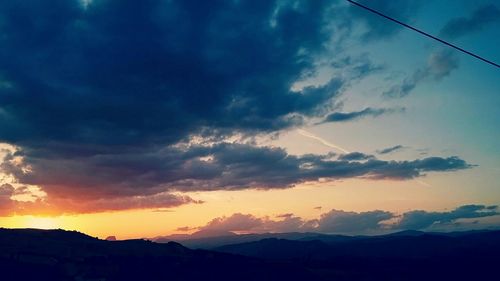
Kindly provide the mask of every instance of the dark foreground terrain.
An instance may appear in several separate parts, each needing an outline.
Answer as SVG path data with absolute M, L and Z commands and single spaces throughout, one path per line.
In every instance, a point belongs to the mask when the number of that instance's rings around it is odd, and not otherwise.
M 479 232 L 435 233 L 413 232 L 403 232 L 390 235 L 370 237 L 363 236 L 357 237 L 320 235 L 316 237 L 309 236 L 298 240 L 291 240 L 270 238 L 257 241 L 223 246 L 215 248 L 216 251 L 255 257 L 270 261 L 286 261 L 309 270 L 329 280 L 500 280 L 500 231 L 481 231 Z
M 155 243 L 144 240 L 110 241 L 101 240 L 76 232 L 71 232 L 59 230 L 38 230 L 28 229 L 16 230 L 0 229 L 0 280 L 4 281 L 17 280 L 48 280 L 52 281 L 61 280 L 135 280 L 140 281 L 145 280 L 320 280 L 303 268 L 296 268 L 287 263 L 264 262 L 258 259 L 201 250 L 191 250 L 173 242 L 164 244 Z
M 313 234 L 281 234 L 276 237 L 258 240 L 259 236 L 252 236 L 255 241 L 218 246 L 212 250 L 191 250 L 177 243 L 156 243 L 144 240 L 104 241 L 76 232 L 57 230 L 48 231 L 27 229 L 21 230 L 0 229 L 0 280 L 308 280 L 496 280 L 500 280 L 500 231 L 488 231 L 453 233 L 402 232 L 390 235 L 370 237 L 362 236 L 356 237 Z M 249 237 L 242 237 L 243 241 L 247 241 Z M 233 237 L 232 242 L 239 240 Z

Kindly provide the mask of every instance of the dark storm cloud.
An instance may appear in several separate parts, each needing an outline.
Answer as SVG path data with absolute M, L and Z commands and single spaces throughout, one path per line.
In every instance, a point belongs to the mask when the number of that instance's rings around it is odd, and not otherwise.
M 330 1 L 305 1 L 297 4 L 280 1 L 217 1 L 209 3 L 197 1 L 168 1 L 152 0 L 135 2 L 95 0 L 85 9 L 78 0 L 25 1 L 4 1 L 0 3 L 1 33 L 0 68 L 0 141 L 18 146 L 26 162 L 33 163 L 37 174 L 46 174 L 43 179 L 30 181 L 42 185 L 52 185 L 48 176 L 63 176 L 56 169 L 63 169 L 66 173 L 59 182 L 101 186 L 120 173 L 122 178 L 132 178 L 150 167 L 161 167 L 156 161 L 167 161 L 161 168 L 172 177 L 168 168 L 176 159 L 165 159 L 168 155 L 153 156 L 163 147 L 185 140 L 195 133 L 210 136 L 272 132 L 302 123 L 303 116 L 313 116 L 327 109 L 332 98 L 339 94 L 343 82 L 335 79 L 322 86 L 307 87 L 298 92 L 290 90 L 294 82 L 314 71 L 314 60 L 323 53 L 323 46 L 330 37 L 328 26 Z M 133 183 L 137 187 L 148 186 L 150 178 L 146 176 L 144 184 L 136 177 Z M 111 170 L 111 176 L 106 171 L 90 167 L 91 162 Z M 154 169 L 151 177 L 158 177 Z M 121 180 L 111 185 L 122 185 Z
M 500 22 L 500 9 L 496 6 L 492 4 L 488 4 L 480 7 L 473 11 L 472 14 L 467 17 L 461 17 L 455 18 L 446 23 L 446 25 L 441 29 L 440 35 L 446 38 L 452 39 L 456 39 L 481 30 L 485 28 L 489 25 Z
M 388 154 L 405 148 L 404 146 L 400 145 L 395 145 L 397 146 L 389 147 L 384 149 L 378 150 L 377 151 L 378 154 Z
M 426 66 L 418 69 L 411 75 L 403 80 L 401 84 L 395 86 L 383 93 L 384 96 L 392 98 L 401 98 L 410 94 L 417 86 L 419 84 L 425 81 L 430 80 L 439 81 L 448 76 L 459 67 L 459 59 L 454 51 L 446 50 L 439 50 L 430 54 Z
M 397 228 L 402 229 L 423 229 L 438 224 L 454 223 L 457 219 L 465 219 L 478 218 L 499 215 L 498 208 L 497 206 L 473 205 L 465 205 L 448 212 L 430 212 L 418 210 L 404 213 L 400 222 L 398 223 Z
M 93 0 L 86 8 L 77 0 L 0 1 L 0 141 L 15 146 L 17 151 L 8 153 L 0 167 L 1 171 L 13 176 L 19 184 L 39 185 L 49 196 L 43 204 L 85 212 L 94 210 L 116 210 L 126 208 L 161 208 L 196 202 L 190 198 L 164 193 L 173 191 L 226 190 L 249 188 L 284 188 L 306 181 L 355 177 L 409 179 L 433 171 L 452 171 L 471 167 L 460 158 L 429 158 L 412 161 L 382 161 L 374 158 L 361 162 L 344 160 L 315 155 L 294 156 L 281 149 L 242 144 L 220 143 L 228 136 L 273 133 L 302 124 L 310 117 L 318 118 L 327 114 L 348 83 L 335 78 L 324 84 L 291 91 L 295 83 L 317 71 L 317 60 L 325 55 L 325 45 L 331 42 L 332 1 L 196 1 L 192 0 L 172 1 L 150 0 L 143 1 Z M 367 61 L 353 68 L 359 77 L 378 69 Z M 206 144 L 182 147 L 196 136 L 217 142 L 213 145 Z M 408 5 L 382 1 L 387 6 L 407 14 Z M 1 195 L 0 200 L 6 201 L 7 195 Z
M 394 109 L 396 108 L 373 108 L 369 107 L 360 111 L 348 112 L 335 112 L 330 114 L 322 121 L 319 123 L 338 122 L 344 122 L 357 120 L 362 118 L 371 116 L 372 117 L 377 117 L 384 114 L 399 112 L 402 112 L 406 109 L 402 108 Z
M 296 115 L 316 115 L 319 107 L 328 106 L 328 101 L 337 94 L 343 82 L 334 80 L 324 86 L 307 88 L 299 93 L 289 90 L 295 81 L 314 69 L 313 61 L 322 51 L 322 46 L 329 37 L 327 26 L 328 1 L 304 1 L 297 5 L 271 1 L 219 1 L 208 3 L 197 1 L 166 1 L 154 0 L 134 2 L 95 0 L 85 11 L 77 0 L 27 1 L 5 1 L 0 4 L 2 43 L 0 55 L 2 77 L 12 86 L 1 88 L 0 102 L 3 114 L 0 123 L 0 140 L 13 144 L 30 147 L 46 142 L 53 146 L 52 152 L 57 153 L 63 150 L 76 153 L 95 154 L 145 145 L 171 144 L 206 127 L 222 130 L 252 132 L 272 131 L 298 124 L 301 120 Z

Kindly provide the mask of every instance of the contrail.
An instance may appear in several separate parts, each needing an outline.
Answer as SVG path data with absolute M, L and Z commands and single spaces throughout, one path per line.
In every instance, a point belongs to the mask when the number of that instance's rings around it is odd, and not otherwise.
M 297 132 L 301 135 L 318 141 L 324 145 L 341 151 L 344 153 L 349 153 L 351 152 L 347 150 L 334 144 L 327 141 L 311 133 L 301 129 L 297 129 Z

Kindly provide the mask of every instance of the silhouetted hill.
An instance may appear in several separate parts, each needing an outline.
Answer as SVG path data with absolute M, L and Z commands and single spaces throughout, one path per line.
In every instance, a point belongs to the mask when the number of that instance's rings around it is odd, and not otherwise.
M 26 229 L 20 230 L 0 229 L 0 280 L 117 280 L 278 280 L 317 280 L 319 279 L 301 267 L 295 267 L 286 263 L 265 262 L 258 259 L 200 250 L 191 250 L 177 243 L 172 242 L 164 244 L 160 244 L 144 240 L 111 241 L 100 240 L 77 232 L 71 232 L 59 230 L 40 230 Z
M 328 279 L 335 280 L 478 280 L 482 278 L 498 278 L 497 268 L 500 263 L 500 231 L 484 231 L 445 233 L 405 232 L 381 236 L 355 236 L 350 239 L 345 237 L 323 235 L 317 236 L 318 240 L 305 241 L 301 240 L 267 239 L 245 243 L 222 246 L 215 249 L 217 251 L 259 258 L 270 261 L 287 261 L 306 268 Z
M 0 229 L 0 280 L 109 280 L 272 280 L 325 280 L 480 280 L 485 279 L 494 280 L 498 278 L 497 268 L 500 263 L 500 231 L 480 231 L 449 233 L 402 232 L 383 236 L 354 236 L 326 235 L 314 233 L 296 233 L 245 235 L 238 239 L 250 239 L 266 236 L 287 237 L 291 239 L 270 238 L 218 247 L 217 251 L 193 250 L 174 242 L 162 244 L 144 240 L 107 241 L 91 237 L 81 233 L 61 230 Z M 231 235 L 232 240 L 238 235 Z

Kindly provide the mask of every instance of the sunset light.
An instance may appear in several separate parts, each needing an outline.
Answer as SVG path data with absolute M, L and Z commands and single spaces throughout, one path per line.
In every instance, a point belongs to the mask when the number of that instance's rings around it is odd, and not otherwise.
M 0 265 L 0 280 L 97 280 L 101 281 L 146 280 L 302 280 L 490 280 L 500 258 L 500 2 L 491 0 L 397 0 L 146 0 L 0 0 Z

